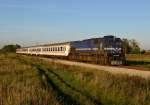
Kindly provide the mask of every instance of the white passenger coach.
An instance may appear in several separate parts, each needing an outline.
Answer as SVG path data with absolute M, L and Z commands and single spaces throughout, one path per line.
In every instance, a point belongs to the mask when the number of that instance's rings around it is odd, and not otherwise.
M 68 56 L 70 51 L 70 43 L 58 43 L 60 44 L 55 44 L 43 45 L 39 46 L 27 47 L 21 48 L 16 50 L 16 53 L 21 54 L 37 55 L 43 55 L 58 56 Z

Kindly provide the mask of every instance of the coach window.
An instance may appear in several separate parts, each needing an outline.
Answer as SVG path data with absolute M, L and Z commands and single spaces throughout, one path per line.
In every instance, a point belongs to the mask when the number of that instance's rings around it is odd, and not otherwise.
M 61 46 L 60 48 L 61 52 L 63 49 Z

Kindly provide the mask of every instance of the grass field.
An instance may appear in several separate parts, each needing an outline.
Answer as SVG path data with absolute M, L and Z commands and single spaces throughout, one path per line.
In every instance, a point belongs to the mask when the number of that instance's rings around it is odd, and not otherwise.
M 126 56 L 127 64 L 130 65 L 137 66 L 135 65 L 143 67 L 150 68 L 150 54 L 127 54 Z
M 127 60 L 137 61 L 141 61 L 150 62 L 150 54 L 129 54 L 125 57 L 127 57 Z
M 0 104 L 3 105 L 150 105 L 150 80 L 146 80 L 138 77 L 129 77 L 126 75 L 113 75 L 107 72 L 73 66 L 68 66 L 60 64 L 56 64 L 53 62 L 49 62 L 43 61 L 35 57 L 30 57 L 12 54 L 0 54 Z
M 20 62 L 17 55 L 11 54 L 0 54 L 0 105 L 59 105 L 59 102 L 57 101 L 55 96 L 54 96 L 52 91 L 51 88 L 47 87 L 44 82 L 44 80 L 43 82 L 40 75 L 37 71 L 36 68 L 30 65 Z

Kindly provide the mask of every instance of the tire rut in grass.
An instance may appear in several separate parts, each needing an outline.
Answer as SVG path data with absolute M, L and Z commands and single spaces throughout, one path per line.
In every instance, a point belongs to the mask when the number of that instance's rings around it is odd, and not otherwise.
M 87 100 L 91 100 L 89 101 L 95 104 L 93 105 L 102 105 L 101 102 L 100 102 L 92 97 L 93 96 L 88 95 L 81 91 L 77 89 L 71 85 L 69 84 L 64 80 L 63 79 L 63 78 L 58 75 L 58 74 L 51 70 L 48 70 L 48 72 L 52 74 L 56 77 L 57 77 L 58 80 L 62 83 L 68 88 L 77 93 L 78 93 L 83 96 L 86 97 Z
M 32 62 L 29 62 L 25 60 L 18 57 L 18 60 L 22 63 L 30 65 L 33 67 L 35 67 L 38 71 L 39 76 L 41 77 L 43 86 L 47 87 L 45 86 L 47 86 L 51 88 L 53 89 L 51 90 L 55 93 L 53 94 L 56 94 L 57 100 L 63 105 L 80 105 L 78 102 L 71 98 L 72 97 L 62 92 L 59 88 L 60 87 L 57 87 L 53 81 L 49 78 L 45 71 L 45 69 L 43 69 L 39 66 L 41 65 L 38 65 Z
M 57 97 L 58 95 L 58 100 L 61 101 L 62 104 L 65 105 L 80 105 L 78 102 L 71 98 L 71 96 L 64 93 L 58 88 L 60 87 L 57 87 L 53 81 L 49 78 L 45 71 L 46 70 L 40 69 L 42 68 L 37 67 L 38 70 L 40 75 L 45 77 L 44 78 L 43 81 L 44 79 L 47 83 L 48 86 L 49 84 L 50 88 L 51 86 L 53 90 L 55 93 Z
M 43 68 L 39 65 L 35 64 L 31 62 L 30 63 L 25 60 L 21 59 L 18 59 L 24 63 L 29 64 L 32 66 L 36 67 L 38 71 L 40 76 L 45 78 L 41 78 L 46 81 L 42 82 L 45 84 L 43 85 L 48 85 L 50 88 L 51 86 L 54 92 L 58 98 L 58 101 L 60 101 L 60 99 L 63 104 L 64 105 L 80 105 L 79 102 L 78 102 L 72 98 L 71 97 L 70 95 L 66 94 L 60 90 L 60 89 L 54 82 L 51 78 L 50 79 L 48 75 L 45 70 L 46 69 L 41 69 Z M 83 96 L 87 98 L 86 99 L 91 101 L 91 102 L 95 104 L 93 105 L 102 105 L 100 101 L 99 103 L 99 100 L 94 99 L 92 96 L 88 95 L 72 86 L 73 85 L 68 84 L 65 80 L 62 79 L 64 78 L 62 78 L 56 73 L 51 70 L 47 69 L 48 73 L 51 73 L 53 75 L 62 83 L 68 88 L 77 93 L 78 93 Z

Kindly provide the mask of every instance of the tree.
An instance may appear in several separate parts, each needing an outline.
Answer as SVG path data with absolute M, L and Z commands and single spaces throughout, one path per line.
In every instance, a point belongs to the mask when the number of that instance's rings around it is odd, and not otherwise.
M 131 48 L 129 44 L 129 40 L 125 38 L 121 41 L 123 41 L 123 47 L 125 51 L 126 55 L 127 54 L 131 52 Z
M 3 52 L 16 52 L 17 47 L 18 48 L 21 48 L 21 46 L 17 44 L 15 45 L 6 45 L 0 50 Z
M 140 53 L 140 49 L 139 44 L 135 39 L 131 39 L 133 40 L 130 40 L 131 52 L 129 52 L 133 54 Z
M 123 41 L 123 47 L 125 51 L 126 54 L 133 53 L 131 54 L 140 53 L 140 50 L 139 43 L 134 39 L 129 40 L 125 38 L 121 41 Z

